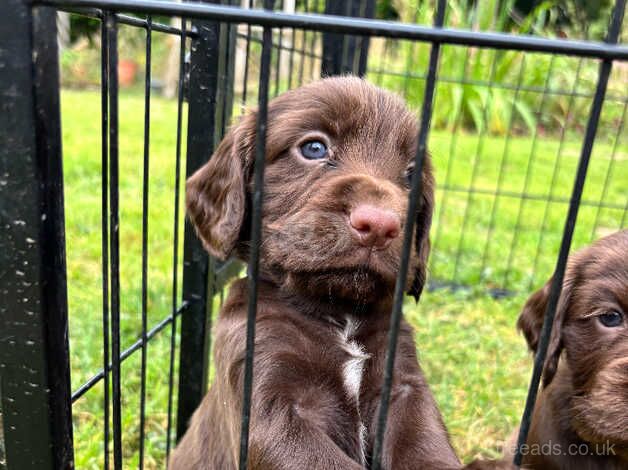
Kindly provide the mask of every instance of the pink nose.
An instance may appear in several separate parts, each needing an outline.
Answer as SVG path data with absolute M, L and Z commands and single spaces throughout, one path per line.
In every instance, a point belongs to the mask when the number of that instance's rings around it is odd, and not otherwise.
M 391 241 L 399 235 L 400 231 L 400 220 L 398 216 L 390 211 L 370 205 L 360 205 L 351 211 L 349 219 L 353 236 L 361 245 L 368 247 L 384 248 L 389 245 Z

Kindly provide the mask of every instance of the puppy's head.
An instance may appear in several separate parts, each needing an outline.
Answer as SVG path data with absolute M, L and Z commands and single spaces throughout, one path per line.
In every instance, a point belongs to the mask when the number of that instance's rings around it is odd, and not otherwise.
M 261 269 L 280 279 L 284 287 L 313 295 L 371 302 L 392 291 L 399 266 L 410 181 L 416 147 L 417 126 L 415 118 L 405 107 L 401 99 L 358 78 L 344 77 L 325 79 L 281 95 L 269 102 L 266 144 L 266 160 L 262 224 Z M 187 182 L 187 207 L 190 218 L 209 253 L 223 259 L 233 254 L 245 260 L 249 249 L 248 238 L 249 213 L 255 143 L 256 113 L 250 113 L 231 129 L 207 164 L 197 171 Z M 412 250 L 408 288 L 416 296 L 424 284 L 429 245 L 428 235 L 433 209 L 433 180 L 430 162 L 426 160 L 422 175 L 422 190 L 416 215 L 415 242 Z
M 565 351 L 564 359 L 568 364 L 575 395 L 567 406 L 571 406 L 572 425 L 580 437 L 588 441 L 602 443 L 609 441 L 628 451 L 628 230 L 623 230 L 600 240 L 570 257 L 558 306 L 544 370 L 544 386 L 549 385 L 556 372 L 561 351 Z M 518 319 L 518 326 L 523 332 L 532 351 L 536 351 L 551 284 L 551 279 L 544 287 L 530 297 Z

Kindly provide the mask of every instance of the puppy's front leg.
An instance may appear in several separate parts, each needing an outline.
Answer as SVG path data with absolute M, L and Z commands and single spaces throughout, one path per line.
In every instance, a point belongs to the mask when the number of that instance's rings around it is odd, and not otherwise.
M 410 327 L 404 322 L 401 327 L 395 364 L 394 378 L 391 393 L 387 423 L 382 452 L 382 468 L 386 470 L 401 470 L 432 469 L 437 470 L 460 469 L 461 465 L 451 446 L 446 429 L 436 404 L 418 364 L 415 345 L 413 341 Z M 373 407 L 374 411 L 371 426 L 373 437 L 377 424 L 379 409 L 379 401 Z M 383 372 L 383 359 L 380 358 L 379 368 Z
M 414 380 L 402 380 L 397 385 L 393 387 L 384 442 L 382 458 L 383 468 L 387 470 L 420 469 L 446 470 L 460 468 L 460 464 L 451 446 L 439 412 L 431 394 L 425 383 Z
M 358 470 L 364 468 L 350 456 L 353 450 L 359 448 L 359 443 L 354 441 L 342 431 L 350 417 L 343 414 L 342 404 L 323 381 L 319 381 L 315 372 L 293 360 L 277 359 L 275 363 L 277 374 L 263 374 L 254 385 L 249 450 L 248 470 Z
M 347 399 L 342 390 L 342 382 L 336 362 L 327 355 L 327 350 L 316 346 L 325 340 L 316 336 L 310 337 L 311 326 L 308 319 L 265 308 L 262 303 L 257 323 L 249 444 L 248 470 L 358 470 L 363 468 L 360 463 L 359 419 L 347 403 Z M 217 378 L 228 380 L 229 396 L 237 397 L 237 402 L 227 404 L 233 424 L 239 422 L 244 371 L 245 322 L 237 314 L 235 323 L 223 317 L 217 328 Z M 237 431 L 233 439 L 233 453 L 236 457 L 239 440 Z M 347 433 L 350 428 L 356 428 L 356 433 Z
M 282 411 L 276 410 L 282 416 L 276 416 L 271 420 L 261 420 L 252 427 L 250 439 L 248 470 L 364 470 L 362 466 L 352 459 L 314 422 L 306 417 L 296 415 L 286 408 Z M 308 410 L 313 414 L 320 410 Z

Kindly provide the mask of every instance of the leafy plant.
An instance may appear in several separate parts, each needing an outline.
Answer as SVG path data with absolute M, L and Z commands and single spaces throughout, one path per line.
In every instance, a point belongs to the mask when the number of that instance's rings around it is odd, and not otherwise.
M 597 77 L 597 62 L 547 54 L 505 51 L 448 45 L 442 47 L 438 72 L 438 83 L 433 118 L 433 126 L 452 130 L 457 127 L 498 135 L 509 133 L 533 133 L 540 127 L 544 132 L 557 130 L 564 126 L 579 130 L 585 125 Z M 538 1 L 524 15 L 515 8 L 520 2 L 513 0 L 490 0 L 474 2 L 463 0 L 448 0 L 446 26 L 477 31 L 495 31 L 516 34 L 553 34 L 558 3 L 553 1 Z M 373 41 L 369 59 L 370 79 L 403 95 L 412 106 L 419 109 L 422 101 L 429 57 L 429 44 L 418 45 L 411 42 L 389 41 Z M 401 21 L 430 25 L 433 21 L 434 3 L 422 0 L 415 0 L 410 2 L 397 2 Z M 618 124 L 613 117 L 602 127 L 614 132 Z M 579 94 L 576 99 L 568 95 L 573 92 Z

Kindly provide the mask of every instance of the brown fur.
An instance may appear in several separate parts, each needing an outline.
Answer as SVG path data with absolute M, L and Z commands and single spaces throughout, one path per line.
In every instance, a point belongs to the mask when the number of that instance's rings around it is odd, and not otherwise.
M 369 465 L 375 431 L 395 279 L 399 265 L 402 237 L 397 237 L 383 250 L 360 246 L 351 235 L 347 217 L 357 205 L 365 203 L 391 211 L 404 221 L 409 189 L 404 175 L 416 151 L 417 124 L 400 99 L 357 78 L 329 78 L 283 94 L 269 103 L 268 116 L 259 295 L 257 311 L 252 409 L 248 465 L 249 469 L 359 469 Z M 238 455 L 245 342 L 247 280 L 236 280 L 221 311 L 215 333 L 216 378 L 169 463 L 172 469 L 235 469 Z M 208 252 L 222 259 L 234 254 L 244 260 L 249 252 L 248 231 L 256 113 L 247 114 L 225 137 L 208 163 L 189 179 L 187 187 L 187 212 Z M 383 449 L 384 469 L 443 469 L 459 467 L 438 410 L 418 364 L 412 329 L 402 320 L 398 346 L 390 408 Z M 429 159 L 421 176 L 423 184 L 412 252 L 408 290 L 418 296 L 423 286 L 429 247 L 428 235 L 433 207 L 433 177 Z M 311 135 L 328 143 L 334 163 L 304 160 L 297 147 Z M 356 355 L 365 361 L 358 394 L 349 393 L 343 378 L 343 366 Z M 363 425 L 366 438 L 362 446 L 360 436 Z
M 615 445 L 610 455 L 571 456 L 567 455 L 527 456 L 523 463 L 531 469 L 628 469 L 628 317 L 628 230 L 624 230 L 600 240 L 570 257 L 559 302 L 543 374 L 544 386 L 538 397 L 527 444 L 552 442 L 559 444 L 567 453 L 571 444 L 588 446 L 593 454 L 604 454 L 610 452 L 596 452 L 596 444 L 601 451 L 601 445 L 607 443 Z M 518 320 L 518 327 L 524 334 L 532 351 L 536 351 L 551 282 L 551 278 L 543 288 L 530 297 Z M 600 324 L 599 315 L 609 311 L 616 311 L 624 314 L 623 325 L 611 328 Z

